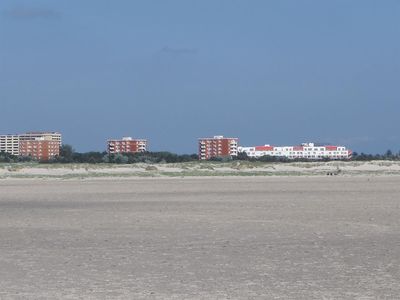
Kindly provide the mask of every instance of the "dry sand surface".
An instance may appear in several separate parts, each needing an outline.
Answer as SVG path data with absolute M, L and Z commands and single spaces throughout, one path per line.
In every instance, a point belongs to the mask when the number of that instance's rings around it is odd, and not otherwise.
M 208 176 L 313 176 L 325 175 L 329 172 L 335 172 L 339 171 L 340 175 L 349 176 L 358 176 L 363 175 L 370 176 L 393 175 L 400 175 L 400 161 L 367 161 L 363 162 L 351 161 L 309 162 L 298 162 L 282 163 L 235 161 L 222 163 L 220 162 L 195 162 L 162 164 L 149 164 L 141 163 L 124 165 L 114 164 L 49 164 L 27 163 L 0 164 L 0 179 L 13 178 L 52 178 L 69 179 L 73 178 L 126 177 L 185 177 Z
M 400 299 L 400 176 L 359 177 L 324 176 L 299 177 L 152 178 L 69 180 L 0 180 L 0 299 L 307 299 Z

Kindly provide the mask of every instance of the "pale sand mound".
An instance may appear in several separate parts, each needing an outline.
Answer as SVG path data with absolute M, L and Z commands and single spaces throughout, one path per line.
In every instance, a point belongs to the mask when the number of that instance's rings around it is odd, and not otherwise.
M 400 162 L 392 161 L 354 162 L 330 162 L 278 163 L 243 162 L 237 161 L 226 163 L 204 162 L 196 162 L 172 164 L 151 164 L 114 165 L 104 164 L 93 165 L 85 164 L 53 164 L 49 165 L 43 164 L 0 164 L 0 178 L 33 178 L 37 177 L 46 178 L 67 178 L 82 177 L 86 178 L 95 177 L 143 177 L 182 176 L 186 177 L 191 176 L 244 176 L 283 175 L 287 176 L 304 175 L 326 175 L 332 173 L 336 175 L 348 176 L 357 175 L 400 175 Z

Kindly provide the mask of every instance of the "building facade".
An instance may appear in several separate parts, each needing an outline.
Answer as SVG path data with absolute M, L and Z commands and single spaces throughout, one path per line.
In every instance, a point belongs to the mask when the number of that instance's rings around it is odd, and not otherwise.
M 49 160 L 60 154 L 60 149 L 62 142 L 62 137 L 60 133 L 56 132 L 29 132 L 27 133 L 11 135 L 0 135 L 0 152 L 5 152 L 13 155 L 30 157 L 36 160 L 44 161 Z
M 312 160 L 327 159 L 350 159 L 352 156 L 352 151 L 347 149 L 343 146 L 336 146 L 328 145 L 320 146 L 313 143 L 304 143 L 298 146 L 283 146 L 277 147 L 269 145 L 248 147 L 238 147 L 238 153 L 246 153 L 248 157 L 258 158 L 264 156 L 282 157 L 290 159 L 308 159 Z
M 48 140 L 41 138 L 37 138 L 32 140 L 20 140 L 20 156 L 29 157 L 36 160 L 42 161 L 46 161 L 50 160 L 54 158 L 60 154 L 60 146 L 58 141 Z
M 211 158 L 220 157 L 228 157 L 237 156 L 238 152 L 238 138 L 226 138 L 222 136 L 215 136 L 212 138 L 199 138 L 198 143 L 198 154 L 199 160 L 206 160 Z
M 19 145 L 20 139 L 18 134 L 8 134 L 6 135 L 0 135 L 0 152 L 4 152 L 17 156 L 19 155 Z
M 29 140 L 33 140 L 42 139 L 50 141 L 57 141 L 60 148 L 62 145 L 62 138 L 61 133 L 55 132 L 29 132 L 21 134 L 19 136 L 20 141 Z
M 107 141 L 107 151 L 109 154 L 126 153 L 132 153 L 145 152 L 147 151 L 148 143 L 146 139 L 134 139 L 130 137 L 125 137 L 121 139 L 112 139 Z

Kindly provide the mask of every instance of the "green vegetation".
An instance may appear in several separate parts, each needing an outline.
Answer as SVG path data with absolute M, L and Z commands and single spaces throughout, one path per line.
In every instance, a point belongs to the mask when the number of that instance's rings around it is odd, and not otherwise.
M 100 163 L 119 164 L 148 163 L 174 163 L 196 161 L 198 158 L 197 154 L 187 155 L 188 154 L 180 155 L 168 152 L 149 152 L 139 153 L 109 154 L 106 152 L 93 152 L 81 153 L 77 152 L 69 145 L 63 145 L 60 150 L 60 156 L 47 163 L 83 163 L 96 164 Z
M 15 156 L 8 153 L 2 152 L 0 152 L 0 162 L 5 163 L 11 163 L 24 162 L 28 162 L 33 160 L 29 157 L 25 157 Z
M 396 153 L 396 154 L 391 151 L 392 150 L 387 150 L 385 154 L 374 154 L 376 155 L 361 153 L 359 154 L 356 152 L 353 153 L 353 157 L 352 160 L 357 161 L 363 161 L 382 160 L 388 160 L 395 161 L 400 160 L 400 152 Z

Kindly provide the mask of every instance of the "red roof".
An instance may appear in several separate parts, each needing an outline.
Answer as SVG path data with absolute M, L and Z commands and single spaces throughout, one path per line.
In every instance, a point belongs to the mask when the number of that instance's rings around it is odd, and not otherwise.
M 326 150 L 329 151 L 337 151 L 337 146 L 325 146 Z
M 257 151 L 273 151 L 274 147 L 272 146 L 256 146 L 255 149 Z

